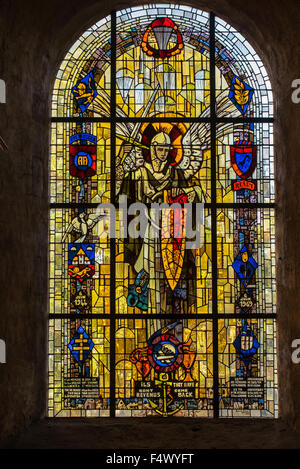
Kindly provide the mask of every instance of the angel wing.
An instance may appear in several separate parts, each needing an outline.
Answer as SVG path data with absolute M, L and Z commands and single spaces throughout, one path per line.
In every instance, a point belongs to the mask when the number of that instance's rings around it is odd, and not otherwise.
M 194 175 L 200 168 L 203 160 L 203 150 L 206 148 L 205 143 L 205 139 L 201 139 L 199 132 L 199 127 L 201 124 L 197 123 L 193 123 L 183 137 L 182 142 L 183 156 L 178 166 L 180 169 L 184 170 L 185 177 L 188 179 Z
M 200 169 L 203 159 L 203 151 L 211 147 L 211 142 L 210 122 L 197 122 L 192 124 L 182 139 L 183 155 L 178 167 L 184 170 L 186 177 L 190 178 L 193 175 Z M 228 91 L 226 89 L 216 97 L 216 113 L 219 118 L 224 117 L 228 118 L 233 117 L 239 117 L 240 115 L 238 110 L 228 98 Z M 228 122 L 216 122 L 216 139 L 222 138 L 225 135 L 232 134 L 232 123 Z M 208 108 L 199 116 L 202 118 L 210 118 L 210 108 Z M 235 132 L 240 129 L 235 128 Z

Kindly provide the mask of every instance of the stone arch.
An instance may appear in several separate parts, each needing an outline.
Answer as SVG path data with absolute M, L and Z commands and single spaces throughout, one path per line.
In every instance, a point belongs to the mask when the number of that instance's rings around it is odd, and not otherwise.
M 6 176 L 3 188 L 5 207 L 9 208 L 14 200 L 21 213 L 19 220 L 19 230 L 15 231 L 15 222 L 4 209 L 3 213 L 11 230 L 12 245 L 17 246 L 25 240 L 19 234 L 27 232 L 27 262 L 21 266 L 18 262 L 24 250 L 15 249 L 11 254 L 10 268 L 18 264 L 18 290 L 21 298 L 26 298 L 26 305 L 21 302 L 15 294 L 15 284 L 8 285 L 3 300 L 4 315 L 8 343 L 14 343 L 16 353 L 10 354 L 10 362 L 23 383 L 22 389 L 15 385 L 11 374 L 7 373 L 8 368 L 2 367 L 5 388 L 1 394 L 6 403 L 7 411 L 2 428 L 6 435 L 44 415 L 45 401 L 40 397 L 46 395 L 45 376 L 46 349 L 40 346 L 46 342 L 46 317 L 47 249 L 46 245 L 47 233 L 47 188 L 48 124 L 49 106 L 56 70 L 65 53 L 78 36 L 78 30 L 84 31 L 89 25 L 95 23 L 99 17 L 99 1 L 92 1 L 84 5 L 73 1 L 59 6 L 61 15 L 56 15 L 56 6 L 44 5 L 41 12 L 37 7 L 38 20 L 33 34 L 32 23 L 33 15 L 20 15 L 16 5 L 14 26 L 3 30 L 8 47 L 3 50 L 3 59 L 8 65 L 12 55 L 19 57 L 18 67 L 23 77 L 30 78 L 33 85 L 28 94 L 28 88 L 20 86 L 16 74 L 7 67 L 7 78 L 10 86 L 17 90 L 14 97 L 9 93 L 9 106 L 5 107 L 1 130 L 4 136 L 9 134 L 12 128 L 18 128 L 24 135 L 33 137 L 34 145 L 29 139 L 25 147 L 11 148 L 7 159 Z M 297 425 L 298 396 L 293 391 L 299 384 L 299 374 L 294 366 L 291 374 L 290 355 L 290 344 L 293 338 L 299 335 L 298 309 L 294 306 L 298 304 L 297 276 L 298 271 L 297 248 L 295 241 L 298 230 L 294 215 L 297 210 L 297 191 L 299 164 L 297 149 L 300 143 L 298 134 L 293 132 L 292 123 L 297 119 L 297 107 L 290 104 L 289 99 L 290 84 L 297 74 L 298 63 L 292 53 L 297 44 L 289 30 L 291 19 L 297 12 L 294 3 L 289 1 L 285 9 L 279 4 L 274 7 L 272 25 L 269 21 L 269 8 L 256 1 L 246 10 L 241 9 L 238 1 L 229 4 L 221 0 L 213 2 L 211 6 L 217 14 L 243 32 L 262 58 L 272 82 L 276 106 L 280 118 L 275 127 L 277 138 L 280 143 L 277 149 L 278 169 L 276 178 L 278 210 L 277 214 L 278 288 L 280 365 L 279 375 L 282 391 L 281 416 Z M 30 173 L 19 178 L 18 192 L 15 185 L 17 174 L 14 163 L 22 151 L 22 161 Z M 18 308 L 20 330 L 33 321 L 32 328 L 27 329 L 26 337 L 33 339 L 26 342 L 24 334 L 15 335 L 17 326 L 13 320 L 15 308 Z M 25 37 L 30 52 L 24 57 L 19 56 L 19 43 Z M 108 15 L 111 7 L 119 8 L 119 3 L 103 2 L 101 6 L 103 15 Z M 27 279 L 31 275 L 31 291 L 36 292 L 34 304 L 29 297 Z M 12 11 L 8 12 L 3 8 L 3 20 L 9 26 Z M 18 350 L 22 350 L 22 357 L 27 367 L 19 368 Z M 35 356 L 35 366 L 40 373 L 33 375 L 29 370 Z M 207 2 L 188 2 L 199 8 L 207 8 Z M 28 215 L 32 220 L 39 219 L 38 228 L 33 223 L 28 230 Z M 29 134 L 28 123 L 31 109 L 35 111 Z M 34 397 L 25 403 L 22 398 L 23 392 Z M 40 44 L 36 47 L 36 31 L 40 31 Z M 122 6 L 129 7 L 138 2 L 122 2 Z M 41 311 L 44 311 L 44 323 L 41 325 Z M 40 275 L 37 277 L 30 273 L 39 271 Z M 5 301 L 13 296 L 15 301 Z M 30 303 L 30 318 L 27 310 Z M 283 40 L 285 36 L 289 48 Z M 39 206 L 35 205 L 38 196 Z M 280 33 L 275 36 L 274 29 Z

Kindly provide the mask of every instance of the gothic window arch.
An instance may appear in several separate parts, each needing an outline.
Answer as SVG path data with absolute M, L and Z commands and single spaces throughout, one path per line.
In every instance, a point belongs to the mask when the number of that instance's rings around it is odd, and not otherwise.
M 58 71 L 53 92 L 51 128 L 50 202 L 49 416 L 128 416 L 173 415 L 179 417 L 276 417 L 278 412 L 276 359 L 273 104 L 270 82 L 263 63 L 246 39 L 231 26 L 213 14 L 184 5 L 141 5 L 112 13 L 85 31 L 67 53 Z M 121 208 L 126 196 L 128 206 L 139 201 L 148 211 L 153 203 L 179 203 L 170 218 L 170 236 L 165 236 L 167 213 L 163 211 L 156 225 L 158 236 L 152 236 L 149 227 L 137 239 L 132 232 L 124 232 L 126 210 Z M 200 244 L 190 244 L 183 215 L 191 207 L 193 227 L 197 226 L 199 203 L 203 207 Z M 107 235 L 107 203 L 116 209 L 116 237 Z

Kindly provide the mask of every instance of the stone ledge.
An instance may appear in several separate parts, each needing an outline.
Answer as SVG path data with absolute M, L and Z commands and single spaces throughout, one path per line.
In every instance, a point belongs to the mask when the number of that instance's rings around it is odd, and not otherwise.
M 58 419 L 45 419 L 30 426 L 25 431 L 5 445 L 5 448 L 24 449 L 111 449 L 242 449 L 300 449 L 300 437 L 287 424 L 280 420 L 259 419 L 203 420 L 179 418 L 163 419 L 149 417 L 146 422 L 144 418 L 90 419 Z

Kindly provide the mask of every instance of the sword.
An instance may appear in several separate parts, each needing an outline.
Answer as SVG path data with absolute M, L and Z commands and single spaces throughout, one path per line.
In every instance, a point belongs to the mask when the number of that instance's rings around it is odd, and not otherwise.
M 142 144 L 136 140 L 135 140 L 131 137 L 127 137 L 123 135 L 119 134 L 116 134 L 116 137 L 124 141 L 132 144 L 132 146 L 138 146 L 140 148 L 149 150 L 149 147 Z M 123 162 L 124 158 L 124 156 L 122 159 Z
M 144 146 L 136 141 L 136 138 L 142 123 L 138 122 L 134 125 L 134 127 L 130 136 L 131 137 L 126 137 L 120 136 L 118 133 L 117 137 L 123 139 L 121 140 L 129 141 L 129 143 L 132 143 L 132 146 L 136 145 L 143 148 L 148 149 L 148 147 Z M 157 86 L 153 92 L 153 93 L 146 106 L 145 107 L 141 117 L 142 118 L 146 117 L 153 103 L 159 88 L 159 84 Z M 123 163 L 127 155 L 127 152 L 125 152 L 121 161 L 121 165 Z

